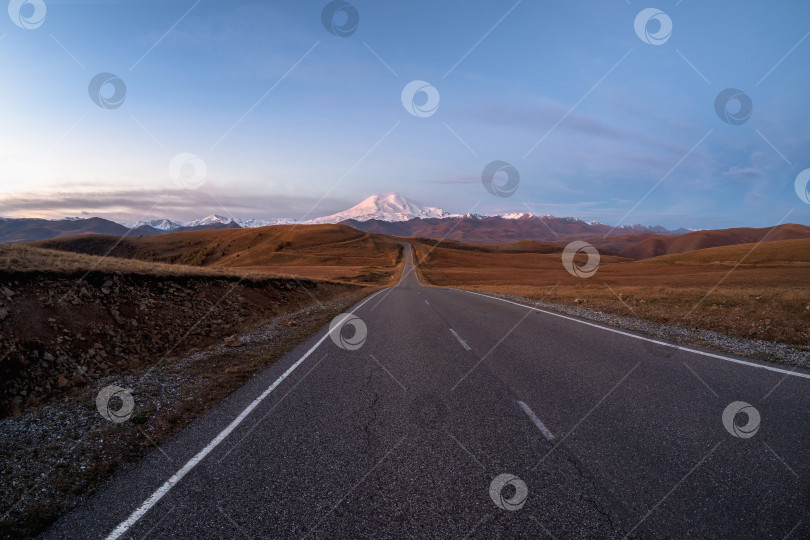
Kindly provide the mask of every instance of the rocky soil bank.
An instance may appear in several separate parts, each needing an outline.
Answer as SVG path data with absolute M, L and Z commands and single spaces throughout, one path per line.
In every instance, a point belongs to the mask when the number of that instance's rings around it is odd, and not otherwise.
M 334 283 L 278 278 L 241 280 L 237 277 L 159 276 L 112 273 L 93 273 L 85 277 L 34 272 L 0 275 L 0 417 L 18 416 L 28 407 L 36 407 L 111 374 L 126 374 L 163 362 L 170 362 L 193 347 L 204 347 L 253 325 L 319 299 L 325 301 L 357 288 Z
M 39 272 L 0 275 L 0 401 L 3 413 L 0 428 L 0 538 L 32 537 L 94 492 L 96 487 L 121 467 L 136 460 L 187 425 L 265 367 L 374 289 L 327 282 L 279 278 L 241 280 L 237 277 L 161 276 L 103 273 L 86 277 Z M 130 392 L 135 406 L 126 422 L 114 422 L 101 416 L 95 402 L 100 390 L 114 384 Z M 118 397 L 110 401 L 111 410 L 123 405 Z

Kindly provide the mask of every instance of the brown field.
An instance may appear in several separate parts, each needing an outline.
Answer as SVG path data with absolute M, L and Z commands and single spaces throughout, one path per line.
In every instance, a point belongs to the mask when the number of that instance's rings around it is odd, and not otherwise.
M 370 284 L 386 284 L 392 281 L 401 259 L 401 247 L 396 241 L 383 236 L 362 232 L 343 225 L 323 225 L 289 226 L 284 225 L 250 229 L 230 229 L 184 232 L 149 237 L 123 238 L 100 235 L 87 235 L 34 242 L 30 246 L 93 255 L 104 255 L 153 263 L 175 264 L 244 273 L 284 275 Z
M 574 277 L 563 268 L 560 255 L 564 246 L 560 244 L 528 242 L 506 245 L 470 245 L 448 242 L 416 241 L 414 245 L 423 281 L 442 286 L 451 286 L 516 295 L 563 304 L 577 304 L 602 311 L 681 326 L 707 329 L 738 337 L 775 341 L 801 346 L 810 346 L 810 283 L 806 282 L 810 271 L 810 238 L 712 248 L 636 261 L 615 255 L 602 254 L 598 271 L 588 279 Z
M 640 260 L 635 260 L 602 250 L 600 267 L 591 279 L 572 277 L 561 265 L 562 243 L 525 241 L 508 244 L 468 244 L 452 241 L 412 240 L 421 263 L 420 271 L 429 283 L 519 295 L 564 304 L 576 304 L 603 311 L 687 327 L 709 329 L 730 335 L 807 346 L 810 342 L 810 284 L 805 284 L 810 266 L 810 238 L 714 247 Z M 101 255 L 109 252 L 112 257 L 102 259 L 103 268 L 145 272 L 198 273 L 220 275 L 285 275 L 363 284 L 386 285 L 397 282 L 402 253 L 396 238 L 358 231 L 342 225 L 278 226 L 255 229 L 233 229 L 189 232 L 139 238 L 123 238 L 95 235 L 56 239 L 27 244 L 65 251 L 57 252 L 18 246 L 0 248 L 0 268 L 32 265 L 86 267 L 92 261 L 87 254 Z
M 222 268 L 196 267 L 163 263 L 154 263 L 114 257 L 104 257 L 47 249 L 20 244 L 0 245 L 0 272 L 10 273 L 21 272 L 50 271 L 61 274 L 72 274 L 89 271 L 104 273 L 122 272 L 159 276 L 240 276 L 242 273 Z
M 647 234 L 633 234 L 609 236 L 597 235 L 589 237 L 585 235 L 573 239 L 582 239 L 602 250 L 613 252 L 634 259 L 643 259 L 670 254 L 677 254 L 710 248 L 755 243 L 810 238 L 810 227 L 796 224 L 784 224 L 773 227 L 761 228 L 737 228 L 713 230 L 703 230 L 677 235 Z

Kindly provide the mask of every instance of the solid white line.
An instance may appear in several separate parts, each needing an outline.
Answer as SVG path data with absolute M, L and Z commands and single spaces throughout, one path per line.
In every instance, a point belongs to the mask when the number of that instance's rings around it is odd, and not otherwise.
M 551 432 L 535 414 L 526 403 L 522 401 L 518 401 L 517 403 L 529 417 L 536 426 L 549 441 L 553 441 L 555 438 Z
M 107 536 L 107 540 L 115 540 L 125 533 L 159 501 L 173 487 L 229 435 L 267 396 L 314 352 L 330 335 L 328 330 L 310 349 L 277 379 L 258 397 L 252 402 L 225 428 L 210 442 L 161 486 L 129 516 L 126 520 L 122 522 Z M 371 295 L 348 313 L 353 313 L 374 297 L 385 289 L 383 289 Z
M 468 293 L 504 302 L 568 320 L 593 327 L 629 337 L 688 352 L 729 362 L 766 370 L 802 378 L 810 379 L 810 374 L 802 373 L 755 363 L 706 352 L 652 339 L 596 324 L 568 316 L 500 298 L 467 290 L 450 287 L 444 287 L 444 288 Z
M 465 341 L 458 335 L 454 329 L 450 328 L 449 329 L 450 333 L 455 337 L 465 350 L 470 351 L 471 349 Z

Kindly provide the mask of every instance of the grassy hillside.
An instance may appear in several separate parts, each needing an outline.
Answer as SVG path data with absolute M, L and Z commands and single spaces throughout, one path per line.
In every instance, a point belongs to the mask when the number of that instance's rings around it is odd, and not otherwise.
M 787 240 L 716 247 L 657 257 L 649 259 L 645 262 L 660 264 L 684 265 L 707 264 L 734 265 L 740 263 L 740 267 L 754 265 L 759 266 L 772 265 L 776 266 L 795 265 L 810 265 L 810 238 Z
M 602 255 L 599 268 L 591 278 L 583 279 L 570 275 L 563 267 L 559 250 L 542 243 L 532 246 L 522 243 L 523 251 L 518 251 L 514 244 L 497 248 L 443 243 L 437 247 L 431 242 L 420 242 L 415 246 L 423 278 L 436 285 L 455 286 L 524 296 L 564 304 L 576 304 L 620 315 L 633 316 L 676 325 L 709 329 L 740 337 L 761 339 L 805 346 L 810 345 L 810 284 L 806 281 L 810 272 L 810 238 L 711 248 L 637 261 L 614 255 Z
M 739 228 L 696 231 L 679 235 L 639 234 L 602 237 L 598 236 L 583 239 L 603 250 L 612 251 L 634 259 L 643 259 L 670 254 L 674 254 L 723 246 L 739 245 L 760 242 L 767 243 L 795 239 L 810 239 L 810 227 L 794 224 L 784 224 L 770 228 Z
M 285 225 L 250 229 L 231 229 L 184 232 L 148 237 L 126 238 L 122 239 L 103 235 L 89 235 L 35 242 L 31 246 L 92 255 L 106 255 L 143 261 L 235 270 L 245 272 L 285 274 L 309 277 L 371 283 L 384 283 L 391 280 L 401 257 L 401 246 L 391 239 L 339 225 L 321 225 L 293 226 Z

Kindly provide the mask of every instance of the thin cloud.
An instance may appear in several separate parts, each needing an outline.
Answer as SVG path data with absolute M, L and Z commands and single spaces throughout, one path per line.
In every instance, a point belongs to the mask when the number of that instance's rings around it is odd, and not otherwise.
M 733 167 L 722 173 L 723 175 L 734 179 L 743 180 L 752 180 L 759 179 L 765 176 L 764 172 L 758 169 L 750 167 Z
M 148 218 L 165 217 L 173 219 L 194 219 L 215 213 L 221 215 L 248 218 L 270 219 L 275 218 L 300 218 L 318 202 L 319 198 L 315 197 L 280 195 L 258 195 L 234 196 L 217 192 L 208 193 L 203 189 L 193 191 L 174 189 L 170 190 L 127 190 L 100 192 L 73 192 L 27 193 L 16 194 L 0 198 L 0 215 L 8 217 L 35 217 L 58 218 L 68 216 L 103 216 L 119 220 L 138 219 L 148 212 Z M 331 201 L 317 209 L 318 214 L 326 215 L 345 209 L 345 201 Z

